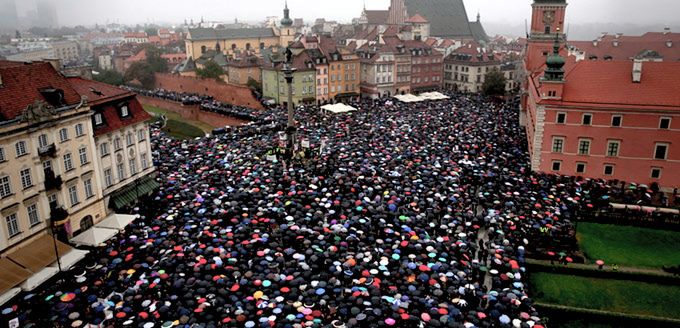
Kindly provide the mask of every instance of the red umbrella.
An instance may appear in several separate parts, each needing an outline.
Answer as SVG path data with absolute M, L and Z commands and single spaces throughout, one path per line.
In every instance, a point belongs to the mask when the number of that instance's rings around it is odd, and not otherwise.
M 566 257 L 566 261 L 570 263 L 573 262 L 573 259 L 569 257 Z
M 551 251 L 549 251 L 546 253 L 550 256 L 555 256 L 555 253 Z
M 597 259 L 596 264 L 600 266 L 604 265 L 605 262 L 602 260 L 598 260 Z

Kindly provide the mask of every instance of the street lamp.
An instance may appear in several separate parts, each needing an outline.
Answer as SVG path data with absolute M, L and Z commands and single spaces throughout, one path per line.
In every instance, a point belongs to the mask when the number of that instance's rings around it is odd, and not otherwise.
M 291 50 L 287 47 L 285 54 L 286 60 L 283 65 L 283 69 L 282 70 L 288 86 L 287 116 L 287 126 L 286 130 L 287 140 L 287 150 L 291 157 L 292 158 L 294 154 L 294 146 L 296 130 L 294 115 L 294 108 L 292 94 L 292 89 L 293 75 L 296 70 L 295 68 L 291 67 L 292 59 L 292 54 Z
M 50 217 L 50 225 L 52 233 L 53 242 L 56 259 L 58 267 L 58 275 L 60 276 L 58 281 L 61 282 L 61 278 L 62 268 L 60 259 L 60 255 L 58 250 L 56 234 L 57 234 L 56 224 L 56 220 L 53 216 L 51 219 Z

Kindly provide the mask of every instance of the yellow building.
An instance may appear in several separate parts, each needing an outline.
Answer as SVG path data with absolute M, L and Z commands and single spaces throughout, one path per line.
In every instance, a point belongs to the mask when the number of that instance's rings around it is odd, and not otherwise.
M 226 55 L 232 55 L 237 52 L 251 52 L 259 55 L 262 49 L 270 47 L 282 46 L 284 47 L 295 40 L 296 31 L 289 16 L 289 10 L 286 3 L 284 11 L 284 16 L 279 27 L 226 29 L 206 28 L 190 28 L 185 41 L 187 57 L 195 59 L 209 51 L 213 50 L 222 52 Z

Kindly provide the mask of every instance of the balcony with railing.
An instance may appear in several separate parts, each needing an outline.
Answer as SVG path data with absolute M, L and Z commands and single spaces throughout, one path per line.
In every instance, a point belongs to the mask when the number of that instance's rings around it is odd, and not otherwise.
M 56 156 L 56 146 L 54 143 L 47 145 L 46 146 L 38 147 L 38 153 L 40 157 L 50 157 L 55 158 Z
M 45 190 L 47 191 L 57 189 L 61 189 L 61 187 L 63 183 L 62 179 L 60 175 L 55 175 L 54 171 L 50 169 L 46 169 L 45 172 Z

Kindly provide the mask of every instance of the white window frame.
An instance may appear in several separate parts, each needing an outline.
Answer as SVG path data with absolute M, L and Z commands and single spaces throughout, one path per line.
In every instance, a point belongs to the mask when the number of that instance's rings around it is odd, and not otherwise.
M 623 125 L 623 116 L 621 115 L 612 115 L 611 124 L 612 127 L 622 127 Z M 619 124 L 618 126 L 614 125 L 614 120 L 615 118 L 619 118 Z
M 103 123 L 103 114 L 101 113 L 95 113 L 94 116 L 94 121 L 96 126 L 102 125 Z
M 11 179 L 9 176 L 5 175 L 0 177 L 0 198 L 4 198 L 9 196 L 12 195 L 12 190 Z
M 114 151 L 118 151 L 122 149 L 122 145 L 120 137 L 116 136 L 114 139 Z
M 110 154 L 109 145 L 109 143 L 108 142 L 104 142 L 100 144 L 100 156 L 102 157 L 106 156 Z
M 145 153 L 144 152 L 141 156 L 140 160 L 141 162 L 142 170 L 146 170 L 148 167 L 148 163 L 147 154 Z
M 29 153 L 27 148 L 26 141 L 24 141 L 23 140 L 15 143 L 16 158 L 17 157 L 23 156 Z
M 5 152 L 4 147 L 0 147 L 0 162 L 3 162 L 7 160 L 6 157 L 6 156 Z
M 563 137 L 558 136 L 554 136 L 552 139 L 551 152 L 556 153 L 562 153 L 564 152 L 565 138 Z M 558 151 L 555 150 L 556 142 L 557 141 L 561 141 L 560 150 Z
M 578 147 L 577 150 L 577 154 L 583 156 L 591 155 L 590 154 L 592 144 L 592 140 L 588 139 L 579 139 Z M 581 146 L 582 142 L 588 142 L 588 146 L 587 153 L 582 153 L 581 150 Z
M 134 137 L 132 132 L 128 132 L 126 135 L 126 146 L 132 146 L 134 143 Z
M 129 109 L 127 105 L 125 105 L 120 108 L 121 112 L 121 117 L 128 117 L 129 115 Z
M 125 180 L 126 176 L 125 178 L 126 171 L 125 173 L 125 167 L 124 163 L 117 163 L 116 166 L 117 168 L 118 180 L 121 181 Z
M 604 164 L 603 169 L 603 175 L 608 176 L 612 176 L 614 175 L 615 165 L 611 164 Z M 606 173 L 607 169 L 607 167 L 611 167 L 611 173 L 609 174 Z
M 38 210 L 37 203 L 32 203 L 34 204 L 29 205 L 26 207 L 27 213 L 27 215 L 29 219 L 29 223 L 30 227 L 33 227 L 41 223 L 41 222 Z
M 59 134 L 60 142 L 65 142 L 69 140 L 68 134 L 68 130 L 67 128 L 63 128 L 59 130 Z
M 561 171 L 561 169 L 562 161 L 556 160 L 551 162 L 551 171 L 555 171 L 557 172 Z M 556 163 L 559 167 L 560 168 L 556 169 L 554 167 Z
M 618 157 L 620 152 L 621 143 L 620 140 L 608 140 L 607 145 L 606 154 L 604 154 L 608 157 Z M 610 153 L 610 145 L 613 145 L 611 144 L 616 144 L 616 154 L 612 155 Z
M 38 145 L 40 148 L 47 147 L 49 143 L 49 142 L 47 134 L 42 134 L 38 136 Z
M 65 172 L 71 171 L 71 170 L 75 169 L 73 162 L 71 153 L 68 153 L 63 155 L 63 159 Z
M 137 131 L 138 142 L 141 142 L 146 140 L 146 135 L 145 130 L 142 129 Z
M 662 168 L 658 167 L 652 167 L 650 171 L 650 178 L 655 179 L 661 179 L 662 173 Z M 658 177 L 654 177 L 654 171 L 658 171 Z
M 664 130 L 669 130 L 671 127 L 672 122 L 672 118 L 670 117 L 660 117 L 659 121 L 659 125 L 658 128 Z M 666 128 L 662 128 L 662 124 L 663 120 L 668 120 L 668 127 Z
M 84 135 L 84 127 L 82 123 L 79 123 L 75 125 L 75 131 L 76 137 L 79 137 Z
M 588 126 L 592 126 L 593 124 L 593 115 L 590 113 L 583 113 L 582 116 L 581 124 L 584 125 Z M 586 117 L 590 117 L 589 121 L 591 121 L 588 124 L 584 123 Z
M 16 213 L 11 213 L 13 214 L 10 214 L 5 217 L 5 221 L 9 238 L 12 238 L 20 234 L 21 234 L 21 232 L 18 220 Z
M 91 178 L 83 181 L 84 190 L 85 190 L 86 199 L 88 199 L 94 197 L 95 195 L 93 189 L 92 180 Z
M 652 158 L 655 160 L 666 160 L 668 159 L 669 143 L 661 142 L 660 142 L 655 143 L 655 144 L 653 156 Z M 662 159 L 660 159 L 656 157 L 657 152 L 657 148 L 660 146 L 664 146 L 665 147 L 664 158 Z
M 110 168 L 108 168 L 104 170 L 104 175 L 106 188 L 111 187 L 113 184 L 113 176 L 112 169 Z
M 20 171 L 20 177 L 22 185 L 22 188 L 25 189 L 29 188 L 33 186 L 32 177 L 30 168 L 27 168 Z
M 132 159 L 129 159 L 129 165 L 130 175 L 132 176 L 138 173 L 137 170 L 136 161 L 133 157 Z
M 71 185 L 73 186 L 68 187 L 69 200 L 70 200 L 71 207 L 77 206 L 80 203 L 79 200 L 78 194 L 77 187 L 76 185 Z
M 575 169 L 575 173 L 580 174 L 585 174 L 587 169 L 587 163 L 585 162 L 576 162 Z M 581 172 L 579 172 L 578 167 L 579 169 L 579 165 L 583 165 L 583 171 Z

